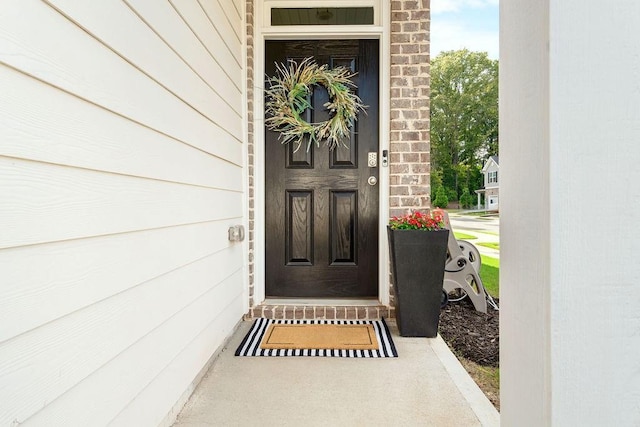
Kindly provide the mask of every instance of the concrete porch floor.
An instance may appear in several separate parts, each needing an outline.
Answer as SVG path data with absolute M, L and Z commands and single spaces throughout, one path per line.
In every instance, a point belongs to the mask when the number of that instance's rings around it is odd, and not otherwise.
M 442 339 L 404 338 L 399 336 L 394 322 L 388 322 L 400 357 L 385 359 L 351 359 L 312 357 L 235 357 L 233 353 L 252 324 L 243 321 L 220 353 L 178 416 L 175 427 L 252 425 L 273 426 L 322 426 L 333 425 L 356 426 L 499 426 L 499 414 L 450 351 Z

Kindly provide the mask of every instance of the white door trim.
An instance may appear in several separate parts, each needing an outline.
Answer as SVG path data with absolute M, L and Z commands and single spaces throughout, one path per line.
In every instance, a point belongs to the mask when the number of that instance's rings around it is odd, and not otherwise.
M 265 221 L 264 208 L 265 204 L 264 159 L 264 100 L 263 96 L 265 41 L 275 39 L 288 40 L 345 38 L 354 39 L 380 39 L 380 57 L 379 142 L 380 158 L 383 150 L 389 150 L 390 94 L 390 2 L 381 1 L 379 6 L 376 1 L 342 0 L 316 1 L 311 2 L 287 1 L 285 6 L 294 7 L 302 5 L 306 7 L 325 6 L 330 7 L 371 5 L 375 7 L 374 22 L 378 22 L 382 25 L 362 26 L 319 26 L 271 27 L 265 25 L 265 17 L 273 3 L 281 6 L 282 1 L 270 2 L 257 0 L 254 7 L 254 104 L 253 108 L 254 128 L 254 305 L 261 304 L 265 299 Z M 389 305 L 389 261 L 386 225 L 389 218 L 389 168 L 380 166 L 379 176 L 379 300 L 382 305 Z

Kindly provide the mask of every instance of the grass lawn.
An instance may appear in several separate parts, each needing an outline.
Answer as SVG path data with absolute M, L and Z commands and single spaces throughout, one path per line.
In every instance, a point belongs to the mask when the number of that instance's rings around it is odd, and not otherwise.
M 464 240 L 468 240 L 477 239 L 477 237 L 469 234 L 458 232 L 454 232 L 454 235 L 457 240 L 463 239 Z
M 465 212 L 464 215 L 479 217 L 485 216 L 488 215 L 493 215 L 498 216 L 498 213 L 495 211 L 468 211 L 470 212 Z M 482 219 L 484 218 L 479 218 Z
M 470 360 L 463 358 L 459 358 L 463 366 L 469 373 L 474 380 L 483 391 L 488 398 L 499 412 L 500 408 L 499 387 L 500 383 L 500 370 L 498 367 L 484 366 L 477 364 Z
M 500 247 L 499 243 L 489 242 L 480 242 L 482 243 L 477 243 L 478 245 L 490 248 L 499 250 L 500 248 Z
M 482 262 L 480 270 L 480 276 L 482 280 L 484 286 L 486 290 L 492 297 L 497 298 L 499 297 L 499 259 L 483 255 L 481 258 Z

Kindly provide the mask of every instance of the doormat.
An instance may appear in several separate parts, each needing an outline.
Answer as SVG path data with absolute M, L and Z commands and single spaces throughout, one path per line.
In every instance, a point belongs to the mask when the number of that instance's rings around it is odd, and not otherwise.
M 249 331 L 236 351 L 235 356 L 300 356 L 366 358 L 398 357 L 389 329 L 384 319 L 378 320 L 282 320 L 258 318 L 254 322 Z

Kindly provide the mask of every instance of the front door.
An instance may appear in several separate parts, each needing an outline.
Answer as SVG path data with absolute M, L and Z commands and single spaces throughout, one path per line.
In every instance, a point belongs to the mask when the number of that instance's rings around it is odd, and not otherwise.
M 367 107 L 365 113 L 360 113 L 348 143 L 349 148 L 340 147 L 331 151 L 322 143 L 320 147 L 311 146 L 307 152 L 305 144 L 296 152 L 294 144 L 283 146 L 278 139 L 278 132 L 265 130 L 265 141 L 266 295 L 270 297 L 328 297 L 341 298 L 378 296 L 378 211 L 379 197 L 377 181 L 379 175 L 377 167 L 368 167 L 368 153 L 378 153 L 379 53 L 378 40 L 325 40 L 321 41 L 266 41 L 265 69 L 268 76 L 275 76 L 275 63 L 286 63 L 289 58 L 298 62 L 312 56 L 318 64 L 328 64 L 331 69 L 341 65 L 358 73 L 352 80 L 357 86 L 357 93 Z M 313 107 L 306 112 L 306 121 L 313 122 L 327 121 L 328 113 L 323 106 L 329 100 L 325 88 L 315 87 L 311 100 Z

